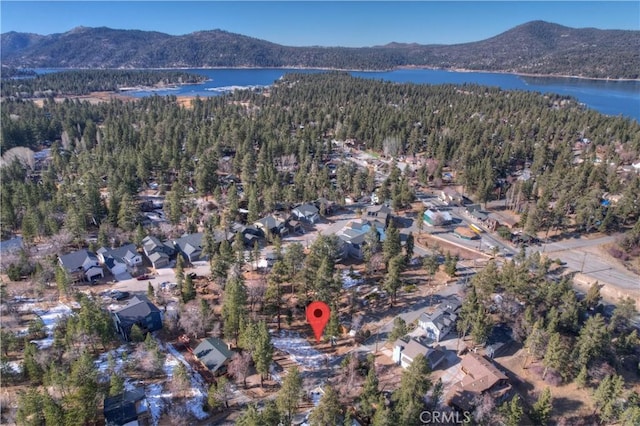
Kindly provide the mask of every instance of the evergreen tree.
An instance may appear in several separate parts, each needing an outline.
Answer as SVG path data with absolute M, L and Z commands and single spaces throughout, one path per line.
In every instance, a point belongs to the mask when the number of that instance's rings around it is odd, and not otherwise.
M 400 275 L 404 268 L 405 263 L 405 258 L 402 254 L 398 254 L 389 261 L 387 273 L 385 277 L 384 286 L 385 290 L 390 294 L 391 298 L 391 305 L 395 302 L 398 289 L 401 287 L 402 283 Z
M 381 393 L 379 389 L 379 383 L 375 369 L 374 363 L 370 362 L 368 373 L 364 383 L 362 392 L 360 396 L 360 414 L 367 419 L 372 419 L 375 412 L 374 406 L 378 403 Z
M 548 423 L 551 415 L 552 407 L 552 397 L 550 389 L 547 386 L 543 391 L 539 397 L 534 405 L 532 410 L 531 417 L 534 422 L 543 426 Z
M 325 328 L 324 333 L 325 338 L 329 340 L 333 346 L 336 338 L 340 337 L 341 334 L 340 325 L 337 312 L 338 310 L 337 306 L 334 305 L 330 312 L 329 320 Z
M 556 332 L 551 334 L 549 338 L 544 357 L 543 362 L 545 369 L 543 373 L 543 379 L 544 379 L 549 368 L 556 370 L 559 373 L 565 378 L 568 376 L 568 363 L 569 353 L 565 345 L 562 341 L 560 334 Z
M 339 425 L 342 419 L 342 408 L 335 390 L 331 385 L 324 386 L 324 394 L 321 398 L 318 405 L 313 409 L 309 417 L 309 424 L 313 426 Z
M 284 378 L 282 386 L 277 395 L 276 402 L 278 409 L 282 416 L 283 425 L 291 425 L 295 412 L 298 407 L 301 398 L 302 386 L 302 378 L 297 367 L 295 366 L 289 368 Z
M 246 319 L 246 310 L 247 296 L 246 287 L 241 277 L 237 276 L 229 279 L 225 287 L 225 292 L 223 301 L 222 312 L 224 334 L 228 338 L 233 338 L 237 346 L 239 332 L 241 329 L 241 325 Z
M 510 401 L 504 403 L 500 408 L 500 412 L 503 418 L 503 420 L 506 426 L 519 426 L 521 420 L 524 413 L 521 401 L 519 396 L 515 395 Z
M 383 243 L 383 253 L 385 264 L 387 264 L 393 258 L 400 254 L 402 249 L 401 246 L 401 240 L 399 231 L 394 224 L 392 220 L 386 230 L 385 236 L 385 240 Z
M 256 329 L 254 345 L 252 356 L 255 364 L 256 370 L 260 375 L 262 387 L 264 383 L 264 378 L 268 376 L 269 372 L 269 368 L 273 359 L 274 347 L 271 341 L 271 339 L 266 322 L 260 321 L 257 325 Z
M 187 275 L 185 279 L 183 284 L 181 293 L 182 295 L 182 299 L 183 303 L 187 303 L 192 300 L 196 298 L 196 292 L 191 275 Z
M 615 423 L 619 418 L 621 411 L 621 398 L 624 386 L 624 382 L 622 377 L 618 375 L 607 375 L 600 383 L 594 394 L 594 400 L 598 409 L 600 417 L 605 423 L 610 424 Z
M 409 264 L 413 256 L 414 252 L 414 245 L 415 247 L 414 238 L 412 232 L 410 232 L 407 236 L 405 243 L 405 253 L 406 263 Z
M 417 425 L 421 424 L 420 413 L 426 410 L 425 396 L 431 386 L 431 382 L 429 378 L 430 372 L 427 360 L 422 354 L 418 354 L 407 369 L 403 371 L 399 388 L 393 394 L 392 398 L 395 402 L 394 413 L 400 425 Z

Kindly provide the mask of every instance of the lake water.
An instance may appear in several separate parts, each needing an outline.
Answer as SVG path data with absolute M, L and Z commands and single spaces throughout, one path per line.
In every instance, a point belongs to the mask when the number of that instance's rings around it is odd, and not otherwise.
M 621 115 L 632 118 L 640 122 L 640 81 L 611 81 L 548 77 L 526 77 L 513 74 L 416 69 L 401 69 L 389 71 L 351 71 L 352 76 L 403 83 L 434 84 L 453 84 L 472 83 L 497 87 L 507 90 L 523 90 L 572 96 L 588 107 L 607 115 Z M 203 83 L 164 90 L 146 90 L 129 92 L 132 96 L 141 97 L 157 94 L 163 95 L 170 94 L 185 96 L 216 96 L 238 88 L 245 88 L 270 85 L 285 74 L 291 72 L 314 73 L 325 72 L 321 70 L 265 69 L 190 69 L 185 71 L 205 75 L 209 79 Z

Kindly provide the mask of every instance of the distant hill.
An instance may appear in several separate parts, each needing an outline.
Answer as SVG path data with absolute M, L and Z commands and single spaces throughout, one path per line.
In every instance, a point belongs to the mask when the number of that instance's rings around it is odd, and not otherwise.
M 598 78 L 640 78 L 640 31 L 604 30 L 590 28 L 574 29 L 542 21 L 534 21 L 516 27 L 494 37 L 482 41 L 452 45 L 428 45 L 392 43 L 382 46 L 355 48 L 333 47 L 290 47 L 219 30 L 204 31 L 178 36 L 155 32 L 79 27 L 63 34 L 41 35 L 10 32 L 1 35 L 1 60 L 3 65 L 40 68 L 132 68 L 299 67 L 353 69 L 390 69 L 409 66 L 541 74 L 548 74 Z

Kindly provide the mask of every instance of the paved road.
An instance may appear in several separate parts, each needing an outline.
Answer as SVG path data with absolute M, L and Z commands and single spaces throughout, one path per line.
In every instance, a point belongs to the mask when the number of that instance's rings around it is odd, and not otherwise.
M 640 290 L 640 276 L 631 272 L 601 256 L 596 247 L 616 241 L 617 235 L 594 238 L 575 238 L 528 248 L 528 252 L 538 251 L 553 259 L 558 258 L 565 262 L 568 269 L 579 272 L 602 283 L 609 284 L 627 290 Z

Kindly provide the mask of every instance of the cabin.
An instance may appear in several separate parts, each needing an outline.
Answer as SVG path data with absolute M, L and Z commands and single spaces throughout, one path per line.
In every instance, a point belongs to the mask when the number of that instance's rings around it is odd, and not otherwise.
M 440 346 L 431 347 L 422 339 L 418 339 L 411 337 L 413 338 L 403 338 L 399 339 L 395 342 L 392 357 L 393 361 L 397 364 L 406 369 L 410 366 L 418 355 L 423 355 L 426 359 L 432 371 L 446 359 L 445 349 Z
M 202 340 L 193 351 L 194 355 L 202 365 L 204 365 L 209 371 L 215 375 L 225 373 L 227 366 L 233 355 L 233 353 L 225 342 L 218 338 L 213 337 Z

